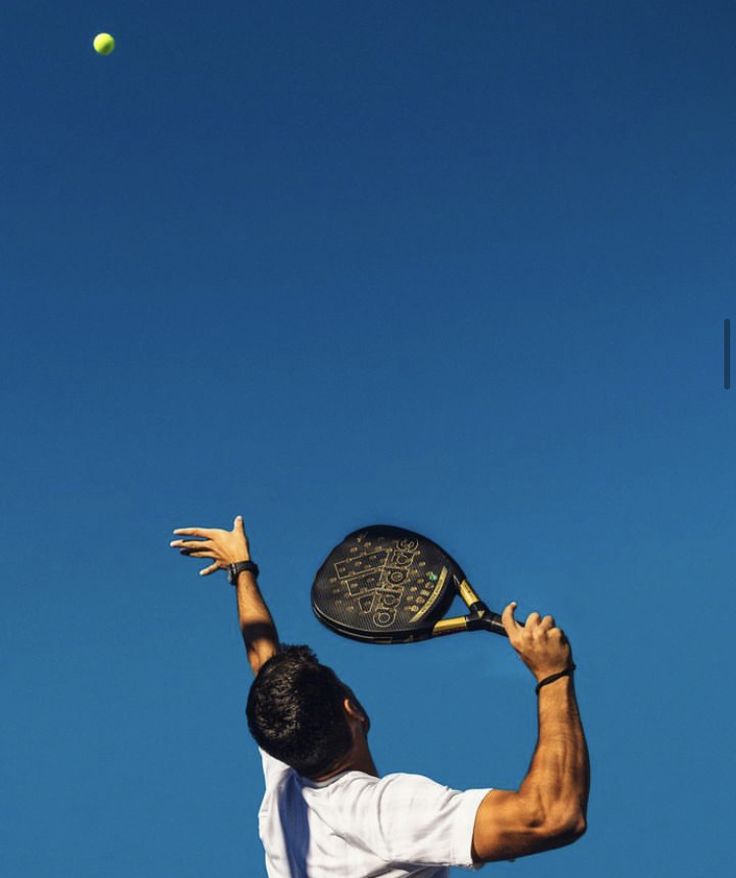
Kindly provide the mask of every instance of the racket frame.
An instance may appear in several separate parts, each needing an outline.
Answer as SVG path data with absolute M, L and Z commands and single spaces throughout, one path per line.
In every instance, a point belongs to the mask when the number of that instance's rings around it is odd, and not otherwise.
M 438 620 L 430 631 L 428 637 L 442 636 L 463 631 L 487 630 L 502 636 L 507 636 L 500 615 L 490 610 L 477 594 L 465 577 L 459 583 L 455 577 L 455 585 L 458 593 L 470 610 L 470 614 L 463 616 L 457 616 Z
M 363 632 L 344 625 L 323 613 L 317 603 L 312 598 L 312 609 L 318 619 L 329 628 L 343 636 L 360 641 L 381 644 L 411 643 L 465 631 L 485 630 L 503 636 L 507 636 L 500 615 L 490 610 L 473 589 L 456 561 L 436 543 L 417 533 L 401 528 L 396 528 L 427 543 L 432 543 L 454 566 L 461 576 L 452 573 L 448 567 L 443 566 L 438 578 L 439 587 L 448 576 L 452 577 L 454 589 L 470 610 L 467 615 L 439 619 L 432 625 L 417 628 L 410 631 L 402 630 L 391 633 Z M 454 595 L 452 590 L 448 588 L 446 596 L 432 608 L 432 615 L 436 616 L 446 612 L 452 602 Z M 424 611 L 420 611 L 411 621 L 418 621 Z M 364 528 L 352 533 L 358 533 L 369 528 Z

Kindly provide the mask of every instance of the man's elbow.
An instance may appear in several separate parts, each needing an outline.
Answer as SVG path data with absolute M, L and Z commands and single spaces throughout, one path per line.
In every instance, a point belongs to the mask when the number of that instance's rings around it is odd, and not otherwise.
M 565 846 L 573 843 L 583 836 L 587 830 L 587 819 L 583 812 L 577 811 L 559 817 L 549 823 L 545 830 L 545 833 L 549 839 L 555 842 L 555 847 Z
M 571 844 L 577 840 L 586 832 L 587 826 L 585 811 L 579 807 L 576 802 L 559 800 L 552 804 L 545 805 L 538 800 L 533 802 L 533 807 L 528 807 L 525 814 L 528 827 L 537 838 L 543 849 L 560 847 Z

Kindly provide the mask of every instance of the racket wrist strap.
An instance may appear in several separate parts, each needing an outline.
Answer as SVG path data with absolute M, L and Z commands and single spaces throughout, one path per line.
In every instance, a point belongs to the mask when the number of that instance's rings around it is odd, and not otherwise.
M 542 687 L 551 683 L 565 676 L 571 676 L 576 668 L 576 666 L 573 662 L 569 667 L 560 672 L 551 675 L 541 680 L 536 687 L 536 694 L 538 695 Z

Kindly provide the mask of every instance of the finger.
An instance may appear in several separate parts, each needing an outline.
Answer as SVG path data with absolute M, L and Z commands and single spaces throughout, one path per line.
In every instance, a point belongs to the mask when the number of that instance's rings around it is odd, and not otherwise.
M 543 617 L 540 623 L 539 628 L 543 630 L 548 631 L 555 627 L 555 621 L 553 617 L 549 615 Z
M 205 550 L 199 551 L 192 549 L 180 549 L 181 554 L 189 557 L 200 558 L 212 558 L 216 557 L 214 552 Z
M 196 541 L 176 540 L 170 542 L 170 547 L 183 548 L 198 548 L 205 547 L 212 548 L 212 542 L 208 540 L 198 540 Z
M 186 528 L 180 528 L 173 530 L 173 534 L 190 535 L 205 537 L 209 538 L 214 533 L 214 529 L 210 529 L 198 527 L 188 527 Z
M 245 533 L 244 528 L 244 521 L 242 516 L 239 515 L 234 518 L 233 530 L 238 531 L 243 534 Z
M 517 606 L 517 602 L 510 602 L 504 609 L 502 615 L 502 623 L 507 634 L 510 638 L 520 630 L 520 626 L 514 617 L 514 612 Z
M 541 618 L 539 612 L 533 611 L 527 618 L 525 625 L 527 629 L 535 627 L 539 624 L 540 618 Z
M 214 572 L 219 569 L 219 563 L 214 563 L 208 567 L 203 569 L 199 571 L 199 576 L 205 576 L 210 574 Z

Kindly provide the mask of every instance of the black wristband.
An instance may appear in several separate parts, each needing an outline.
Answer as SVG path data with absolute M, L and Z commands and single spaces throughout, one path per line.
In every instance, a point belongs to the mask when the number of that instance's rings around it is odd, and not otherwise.
M 258 565 L 249 560 L 247 561 L 241 561 L 228 565 L 228 580 L 232 586 L 236 586 L 239 573 L 243 571 L 251 571 L 256 579 L 259 574 L 259 570 Z
M 576 666 L 573 662 L 569 667 L 562 671 L 545 678 L 538 683 L 535 690 L 537 695 L 542 687 L 559 679 L 565 676 L 571 675 L 576 668 Z

